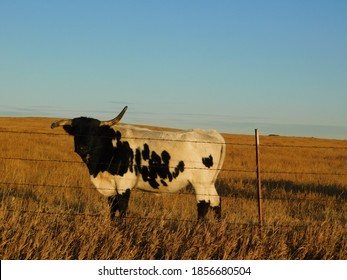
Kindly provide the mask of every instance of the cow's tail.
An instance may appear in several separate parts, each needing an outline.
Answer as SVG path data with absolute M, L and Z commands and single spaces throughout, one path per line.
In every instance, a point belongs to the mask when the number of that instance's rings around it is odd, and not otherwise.
M 214 182 L 216 181 L 219 174 L 223 167 L 224 162 L 226 155 L 226 145 L 225 140 L 221 135 L 222 139 L 220 151 L 220 156 L 218 164 L 216 168 L 216 174 L 215 172 Z

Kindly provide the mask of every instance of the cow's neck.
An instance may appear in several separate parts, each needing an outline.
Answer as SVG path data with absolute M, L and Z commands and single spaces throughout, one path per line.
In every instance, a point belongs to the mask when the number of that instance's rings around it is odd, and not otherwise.
M 103 172 L 106 171 L 113 175 L 118 175 L 122 176 L 129 171 L 133 173 L 133 161 L 134 155 L 132 149 L 127 141 L 121 141 L 121 135 L 119 131 L 117 131 L 116 135 L 116 142 L 113 147 L 112 140 L 109 138 L 106 142 L 104 137 L 99 140 L 102 142 L 97 145 L 98 149 L 94 149 L 92 153 L 84 160 L 89 170 L 90 175 L 97 176 L 99 172 Z
M 94 150 L 92 154 L 88 154 L 86 158 L 84 161 L 86 164 L 89 170 L 90 175 L 92 175 L 95 177 L 97 176 L 99 172 L 101 172 L 108 171 L 111 164 L 114 159 L 114 157 L 111 150 L 110 149 L 111 153 L 110 153 L 101 149 L 97 149 L 99 150 Z

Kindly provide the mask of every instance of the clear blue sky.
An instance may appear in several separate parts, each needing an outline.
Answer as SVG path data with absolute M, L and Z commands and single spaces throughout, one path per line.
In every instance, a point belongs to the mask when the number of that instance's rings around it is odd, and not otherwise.
M 215 128 L 223 132 L 252 134 L 255 128 L 259 128 L 262 134 L 299 135 L 347 139 L 347 0 L 322 1 L 318 0 L 261 0 L 245 0 L 241 1 L 225 0 L 208 1 L 200 0 L 130 0 L 126 1 L 108 0 L 93 1 L 47 0 L 0 0 L 0 116 L 29 116 L 68 117 L 89 116 L 101 119 L 111 119 L 126 105 L 130 106 L 123 122 L 186 128 L 194 127 Z

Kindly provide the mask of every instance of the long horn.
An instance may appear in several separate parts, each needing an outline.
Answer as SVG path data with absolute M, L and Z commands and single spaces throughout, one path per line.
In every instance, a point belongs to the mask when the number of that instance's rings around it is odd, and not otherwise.
M 100 126 L 106 125 L 111 126 L 112 126 L 118 123 L 121 119 L 126 111 L 128 107 L 126 105 L 121 112 L 120 112 L 118 116 L 111 120 L 107 121 L 102 121 L 100 122 Z
M 66 125 L 70 125 L 72 124 L 72 120 L 70 119 L 63 119 L 58 121 L 57 121 L 51 124 L 51 129 L 53 129 L 57 127 Z

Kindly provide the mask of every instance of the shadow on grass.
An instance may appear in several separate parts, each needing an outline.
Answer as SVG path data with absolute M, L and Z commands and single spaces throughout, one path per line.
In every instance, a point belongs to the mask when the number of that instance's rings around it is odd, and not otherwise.
M 271 195 L 272 192 L 283 191 L 287 193 L 300 194 L 318 194 L 318 195 L 330 197 L 338 199 L 342 199 L 347 200 L 347 189 L 345 186 L 334 184 L 330 184 L 312 183 L 302 184 L 296 183 L 292 181 L 286 180 L 265 180 L 262 184 L 266 191 L 266 193 Z
M 286 197 L 291 194 L 309 195 L 315 194 L 342 200 L 347 200 L 347 187 L 342 185 L 334 184 L 308 183 L 299 183 L 288 180 L 274 180 L 270 179 L 261 181 L 263 198 L 266 199 Z M 257 198 L 257 182 L 253 178 L 248 180 L 243 180 L 244 187 L 240 188 L 236 180 L 227 182 L 222 180 L 217 183 L 216 187 L 218 192 L 221 196 L 230 197 L 252 199 Z

